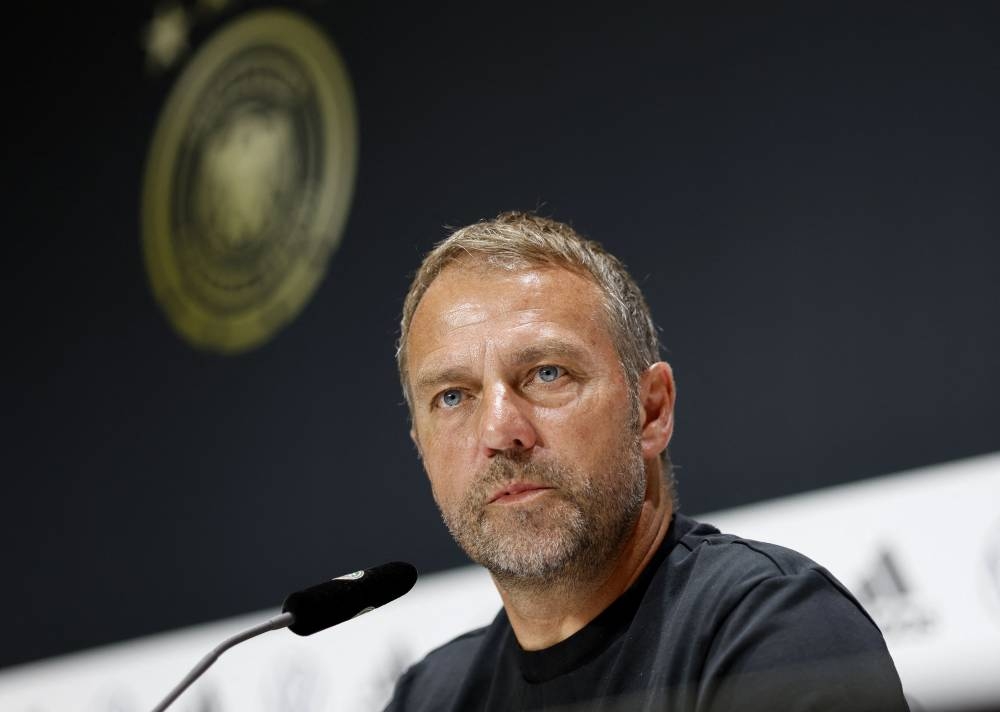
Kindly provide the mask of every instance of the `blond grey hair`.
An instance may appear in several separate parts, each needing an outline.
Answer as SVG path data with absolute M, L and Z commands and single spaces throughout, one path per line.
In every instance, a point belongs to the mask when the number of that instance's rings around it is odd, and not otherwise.
M 636 389 L 641 372 L 660 359 L 658 335 L 648 306 L 639 288 L 622 262 L 596 242 L 582 237 L 568 225 L 536 214 L 515 211 L 503 213 L 491 220 L 484 220 L 456 230 L 428 253 L 414 277 L 404 303 L 396 355 L 402 387 L 409 405 L 410 397 L 407 369 L 407 341 L 412 318 L 424 294 L 436 277 L 448 266 L 470 258 L 497 268 L 555 267 L 564 268 L 592 280 L 602 292 L 608 324 L 625 374 L 631 388 Z

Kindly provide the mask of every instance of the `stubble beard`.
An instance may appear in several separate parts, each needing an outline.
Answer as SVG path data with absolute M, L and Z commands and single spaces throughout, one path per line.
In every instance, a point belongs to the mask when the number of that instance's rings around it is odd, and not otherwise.
M 624 435 L 620 449 L 588 472 L 576 471 L 557 461 L 537 461 L 526 457 L 497 454 L 455 507 L 439 506 L 446 525 L 454 538 L 472 560 L 486 567 L 500 583 L 521 588 L 550 586 L 562 580 L 567 582 L 588 580 L 597 575 L 615 558 L 637 521 L 645 495 L 645 469 L 637 436 Z M 515 482 L 528 482 L 553 488 L 535 500 L 511 505 L 489 505 L 490 499 L 499 488 Z

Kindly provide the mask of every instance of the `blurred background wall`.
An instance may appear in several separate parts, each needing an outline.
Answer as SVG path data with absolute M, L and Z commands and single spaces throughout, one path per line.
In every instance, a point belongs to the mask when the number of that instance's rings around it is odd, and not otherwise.
M 678 421 L 672 450 L 685 512 L 716 510 L 1000 449 L 1000 239 L 1000 81 L 1000 7 L 992 3 L 818 4 L 405 3 L 395 7 L 348 1 L 289 4 L 334 46 L 353 88 L 301 108 L 279 103 L 317 72 L 295 44 L 284 48 L 294 68 L 261 96 L 207 83 L 178 95 L 213 39 L 263 6 L 252 3 L 135 4 L 115 15 L 96 6 L 39 7 L 9 24 L 4 238 L 9 254 L 1 537 L 5 573 L 0 608 L 14 614 L 0 639 L 0 667 L 276 605 L 289 590 L 382 561 L 403 559 L 430 573 L 466 562 L 441 525 L 411 445 L 395 372 L 394 347 L 401 300 L 422 253 L 454 227 L 516 207 L 562 218 L 624 259 L 645 288 L 679 383 Z M 244 276 L 276 280 L 246 304 L 203 295 L 224 321 L 267 303 L 304 253 L 289 248 L 263 277 L 245 265 L 286 223 L 316 243 L 300 291 L 260 317 L 250 346 L 203 325 L 184 334 L 176 302 L 156 291 L 150 244 L 194 250 L 193 294 L 203 278 L 225 293 Z M 150 189 L 157 131 L 168 111 L 180 111 L 167 170 Z M 288 110 L 250 124 L 225 112 L 273 100 Z M 927 526 L 962 533 L 943 501 L 926 513 Z M 221 201 L 256 217 L 236 226 L 212 212 Z M 223 285 L 196 269 L 213 255 L 222 260 Z M 234 197 L 225 188 L 242 167 L 251 175 Z M 168 206 L 162 225 L 149 225 L 155 201 Z M 201 243 L 189 220 L 216 230 Z M 190 186 L 222 180 L 222 193 Z M 245 128 L 218 138 L 212 126 Z M 221 154 L 220 173 L 203 167 Z

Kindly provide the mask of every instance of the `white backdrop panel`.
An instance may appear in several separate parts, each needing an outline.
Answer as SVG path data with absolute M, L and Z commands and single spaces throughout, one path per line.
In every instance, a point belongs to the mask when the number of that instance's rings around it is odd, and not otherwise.
M 915 710 L 955 709 L 1000 704 L 1000 453 L 701 516 L 726 531 L 795 548 L 825 565 L 859 597 L 882 628 Z M 375 612 L 306 639 L 281 631 L 266 634 L 229 651 L 173 705 L 178 712 L 332 712 L 382 709 L 398 674 L 427 651 L 466 630 L 488 623 L 500 607 L 499 598 L 486 572 L 470 567 L 423 577 L 409 595 Z M 270 610 L 0 671 L 0 709 L 4 712 L 137 712 L 151 707 L 207 652 L 226 637 L 276 614 Z

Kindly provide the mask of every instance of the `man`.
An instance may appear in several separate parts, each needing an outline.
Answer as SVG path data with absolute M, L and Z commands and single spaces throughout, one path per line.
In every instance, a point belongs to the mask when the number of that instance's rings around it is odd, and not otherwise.
M 434 651 L 400 678 L 389 711 L 547 710 L 906 710 L 898 677 L 879 630 L 852 596 L 823 568 L 793 551 L 724 534 L 676 513 L 672 469 L 666 451 L 673 432 L 675 389 L 671 368 L 659 358 L 658 337 L 643 295 L 622 264 L 596 243 L 583 240 L 569 226 L 530 214 L 510 213 L 456 231 L 425 258 L 405 301 L 398 354 L 400 376 L 412 419 L 411 433 L 446 525 L 467 554 L 490 571 L 504 605 L 492 625 L 463 636 Z

